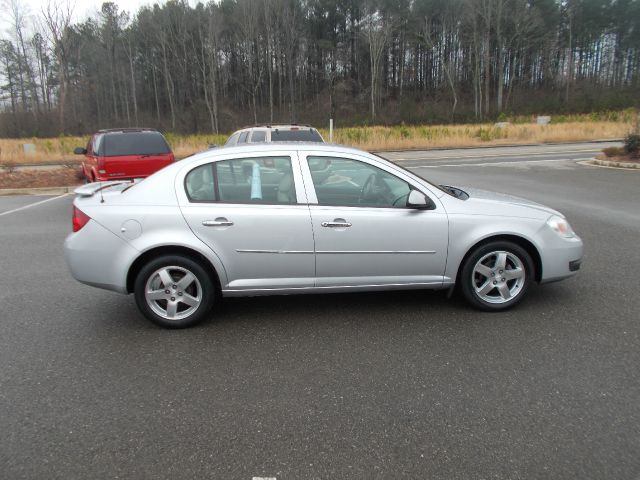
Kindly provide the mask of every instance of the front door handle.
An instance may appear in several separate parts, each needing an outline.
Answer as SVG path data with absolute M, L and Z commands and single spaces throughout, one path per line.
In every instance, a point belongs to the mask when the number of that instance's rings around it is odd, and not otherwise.
M 235 222 L 229 221 L 225 218 L 218 218 L 214 220 L 206 220 L 202 222 L 202 225 L 208 227 L 224 227 L 233 226 Z
M 322 222 L 321 225 L 322 227 L 337 228 L 345 228 L 353 226 L 350 222 L 333 220 L 335 221 L 331 222 Z

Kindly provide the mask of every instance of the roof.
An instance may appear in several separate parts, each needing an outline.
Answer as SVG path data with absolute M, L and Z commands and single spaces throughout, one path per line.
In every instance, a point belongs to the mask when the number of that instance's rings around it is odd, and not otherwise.
M 319 142 L 303 142 L 287 141 L 289 142 L 250 143 L 234 146 L 214 148 L 197 153 L 194 157 L 202 158 L 204 156 L 215 158 L 220 155 L 232 154 L 236 152 L 244 154 L 249 151 L 254 151 L 258 153 L 280 151 L 285 150 L 314 151 L 330 153 L 340 153 L 365 154 L 369 155 L 369 153 L 352 147 L 336 144 L 330 144 Z
M 118 133 L 123 132 L 121 133 L 130 132 L 155 132 L 159 133 L 156 129 L 150 128 L 138 128 L 127 127 L 123 128 L 100 129 L 97 133 Z
M 274 129 L 281 128 L 305 128 L 316 129 L 312 126 L 307 124 L 297 124 L 257 124 L 244 127 L 236 131 L 249 129 L 254 128 L 276 128 Z

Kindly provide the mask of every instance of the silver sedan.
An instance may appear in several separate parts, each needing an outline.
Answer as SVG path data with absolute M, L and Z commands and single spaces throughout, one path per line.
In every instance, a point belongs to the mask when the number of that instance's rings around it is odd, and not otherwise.
M 478 190 L 435 185 L 397 165 L 369 153 L 338 146 L 299 143 L 237 147 L 207 151 L 167 167 L 139 183 L 118 182 L 89 184 L 76 190 L 72 230 L 65 243 L 65 256 L 73 276 L 80 282 L 126 294 L 133 293 L 140 312 L 158 325 L 174 328 L 190 326 L 207 317 L 221 296 L 241 296 L 399 289 L 452 289 L 457 286 L 471 305 L 482 310 L 496 311 L 508 309 L 522 300 L 533 282 L 545 283 L 573 276 L 580 267 L 584 246 L 560 212 L 520 198 Z

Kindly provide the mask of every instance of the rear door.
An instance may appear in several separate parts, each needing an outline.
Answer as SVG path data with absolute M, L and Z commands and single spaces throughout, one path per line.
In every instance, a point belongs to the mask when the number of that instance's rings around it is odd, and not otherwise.
M 205 161 L 178 176 L 176 186 L 183 213 L 192 231 L 216 253 L 223 263 L 229 283 L 222 286 L 226 293 L 237 291 L 266 291 L 273 289 L 313 287 L 315 270 L 313 238 L 308 207 L 297 156 L 294 152 L 283 151 L 227 156 L 214 162 Z

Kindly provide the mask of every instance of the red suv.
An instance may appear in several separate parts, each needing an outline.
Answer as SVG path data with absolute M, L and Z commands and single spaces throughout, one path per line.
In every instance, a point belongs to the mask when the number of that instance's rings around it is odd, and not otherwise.
M 93 135 L 85 148 L 79 147 L 75 149 L 73 153 L 85 156 L 82 165 L 83 173 L 88 182 L 139 178 L 148 176 L 176 160 L 164 136 L 158 131 L 151 129 L 110 129 L 99 131 Z

